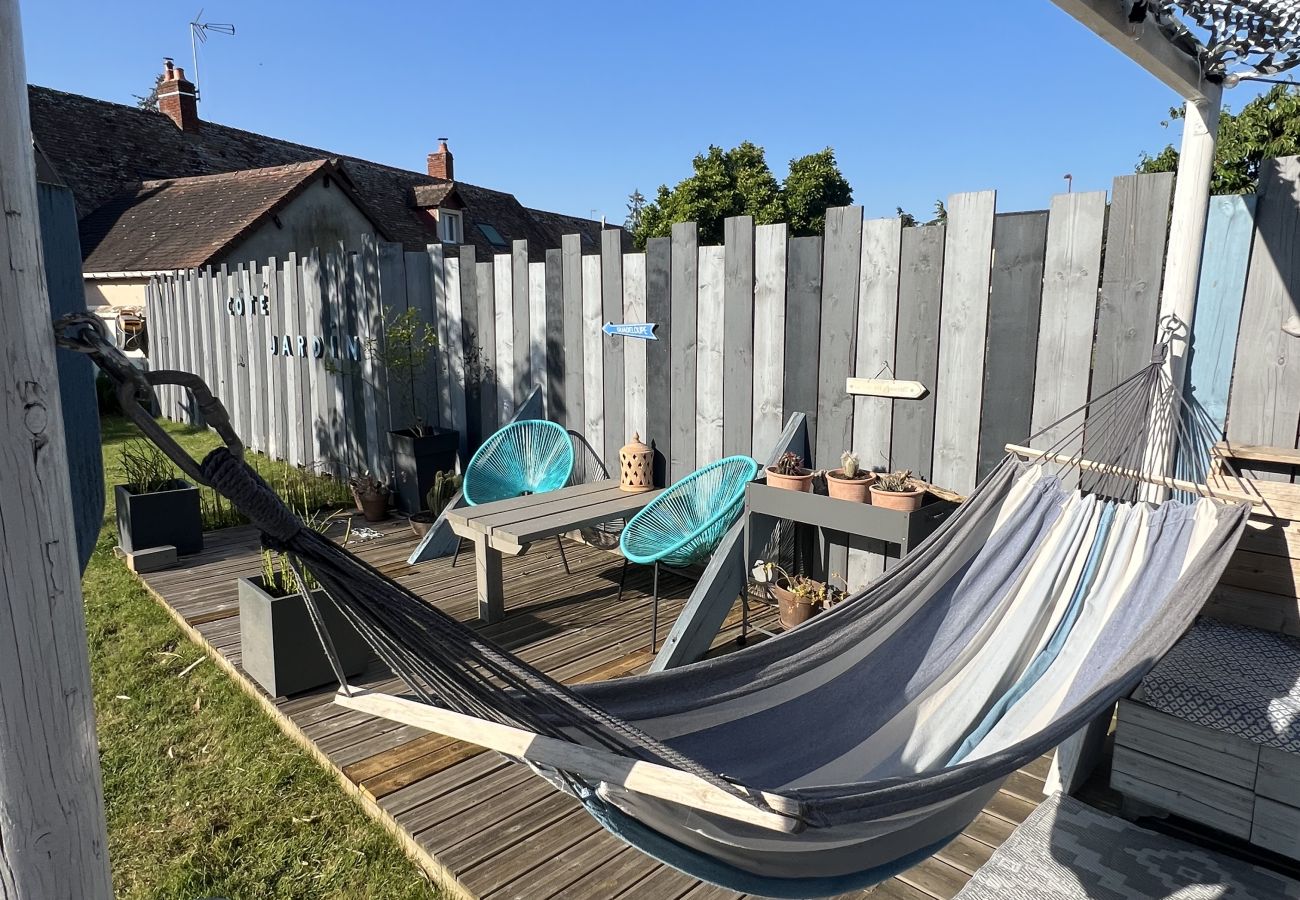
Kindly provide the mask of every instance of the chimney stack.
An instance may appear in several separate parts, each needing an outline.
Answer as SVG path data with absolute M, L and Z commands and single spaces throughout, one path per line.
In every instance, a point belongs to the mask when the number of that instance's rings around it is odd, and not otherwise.
M 432 177 L 453 181 L 453 156 L 448 147 L 447 138 L 439 138 L 439 148 L 437 152 L 429 154 L 427 158 L 427 173 Z
M 194 85 L 185 78 L 184 69 L 174 66 L 172 58 L 165 58 L 163 80 L 157 87 L 159 111 L 168 116 L 182 131 L 192 133 L 199 131 L 200 123 L 197 110 L 197 98 Z

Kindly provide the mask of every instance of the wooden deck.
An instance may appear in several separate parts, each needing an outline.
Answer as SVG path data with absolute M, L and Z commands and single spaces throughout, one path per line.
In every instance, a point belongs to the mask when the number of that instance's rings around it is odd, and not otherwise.
M 257 540 L 251 528 L 236 528 L 206 535 L 204 553 L 183 560 L 182 567 L 142 576 L 147 587 L 199 644 L 274 716 L 280 727 L 328 767 L 366 810 L 394 833 L 414 859 L 440 882 L 466 896 L 497 900 L 584 900 L 689 900 L 739 896 L 692 879 L 635 851 L 598 827 L 574 801 L 518 765 L 477 748 L 334 706 L 333 688 L 288 699 L 269 698 L 241 670 L 236 578 L 258 572 Z M 649 570 L 633 568 L 622 602 L 616 600 L 621 559 L 574 542 L 565 547 L 573 574 L 565 575 L 554 542 L 538 544 L 528 555 L 503 561 L 508 614 L 502 623 L 478 625 L 472 559 L 451 568 L 449 558 L 411 567 L 404 563 L 415 542 L 403 520 L 380 526 L 381 537 L 348 548 L 443 610 L 471 624 L 533 665 L 568 683 L 598 680 L 644 671 L 649 663 Z M 914 900 L 949 900 L 1040 801 L 1049 760 L 1045 757 L 1010 777 L 994 800 L 956 841 L 918 866 L 860 896 Z M 689 583 L 669 575 L 663 579 L 659 642 L 664 640 L 690 589 Z M 715 653 L 734 649 L 740 626 L 738 605 L 713 644 Z M 376 671 L 354 681 L 365 686 L 394 685 L 386 672 Z

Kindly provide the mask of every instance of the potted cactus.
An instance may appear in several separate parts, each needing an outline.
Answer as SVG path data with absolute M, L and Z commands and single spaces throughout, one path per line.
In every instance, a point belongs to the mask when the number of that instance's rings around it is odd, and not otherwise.
M 870 502 L 869 486 L 877 479 L 875 473 L 861 468 L 857 454 L 846 450 L 841 456 L 842 468 L 827 471 L 827 489 L 830 497 L 853 502 L 864 503 Z
M 803 492 L 810 492 L 813 472 L 809 469 L 803 467 L 803 459 L 799 454 L 792 452 L 786 452 L 780 457 L 775 465 L 766 467 L 767 484 L 773 487 Z
M 124 443 L 119 454 L 125 482 L 114 487 L 119 543 L 124 552 L 132 553 L 167 545 L 175 546 L 178 555 L 197 553 L 203 549 L 202 519 L 199 488 L 182 479 L 164 452 L 144 440 L 136 439 Z
M 790 630 L 807 621 L 818 613 L 829 609 L 844 598 L 844 593 L 829 584 L 804 575 L 792 575 L 775 563 L 762 564 L 762 576 L 778 604 L 778 618 L 783 629 Z
M 890 473 L 879 474 L 870 488 L 873 505 L 904 512 L 912 512 L 920 508 L 925 489 L 911 475 L 910 470 L 901 470 Z
M 370 472 L 366 471 L 362 473 L 350 476 L 349 481 L 354 498 L 366 521 L 371 522 L 379 522 L 388 518 L 389 488 Z
M 427 493 L 425 499 L 427 510 L 412 514 L 409 518 L 411 529 L 417 537 L 424 537 L 461 487 L 462 476 L 450 471 L 435 473 L 434 483 Z

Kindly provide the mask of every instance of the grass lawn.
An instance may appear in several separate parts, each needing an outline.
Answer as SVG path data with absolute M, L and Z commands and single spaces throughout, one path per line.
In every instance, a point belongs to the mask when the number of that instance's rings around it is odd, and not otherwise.
M 428 898 L 441 896 L 384 830 L 365 815 L 324 769 L 279 731 L 267 715 L 187 639 L 112 552 L 116 538 L 110 487 L 121 480 L 118 446 L 139 433 L 122 419 L 103 421 L 105 481 L 109 491 L 104 524 L 83 582 L 116 897 L 188 900 L 218 896 L 239 900 L 262 898 Z M 217 444 L 213 433 L 167 426 L 189 450 L 199 455 Z

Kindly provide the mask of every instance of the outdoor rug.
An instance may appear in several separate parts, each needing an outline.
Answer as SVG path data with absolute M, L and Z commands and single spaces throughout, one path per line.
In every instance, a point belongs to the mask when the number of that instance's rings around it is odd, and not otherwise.
M 1072 798 L 1055 795 L 1036 808 L 953 900 L 1191 900 L 1300 898 L 1300 882 L 1232 858 L 1139 827 L 1089 807 Z

